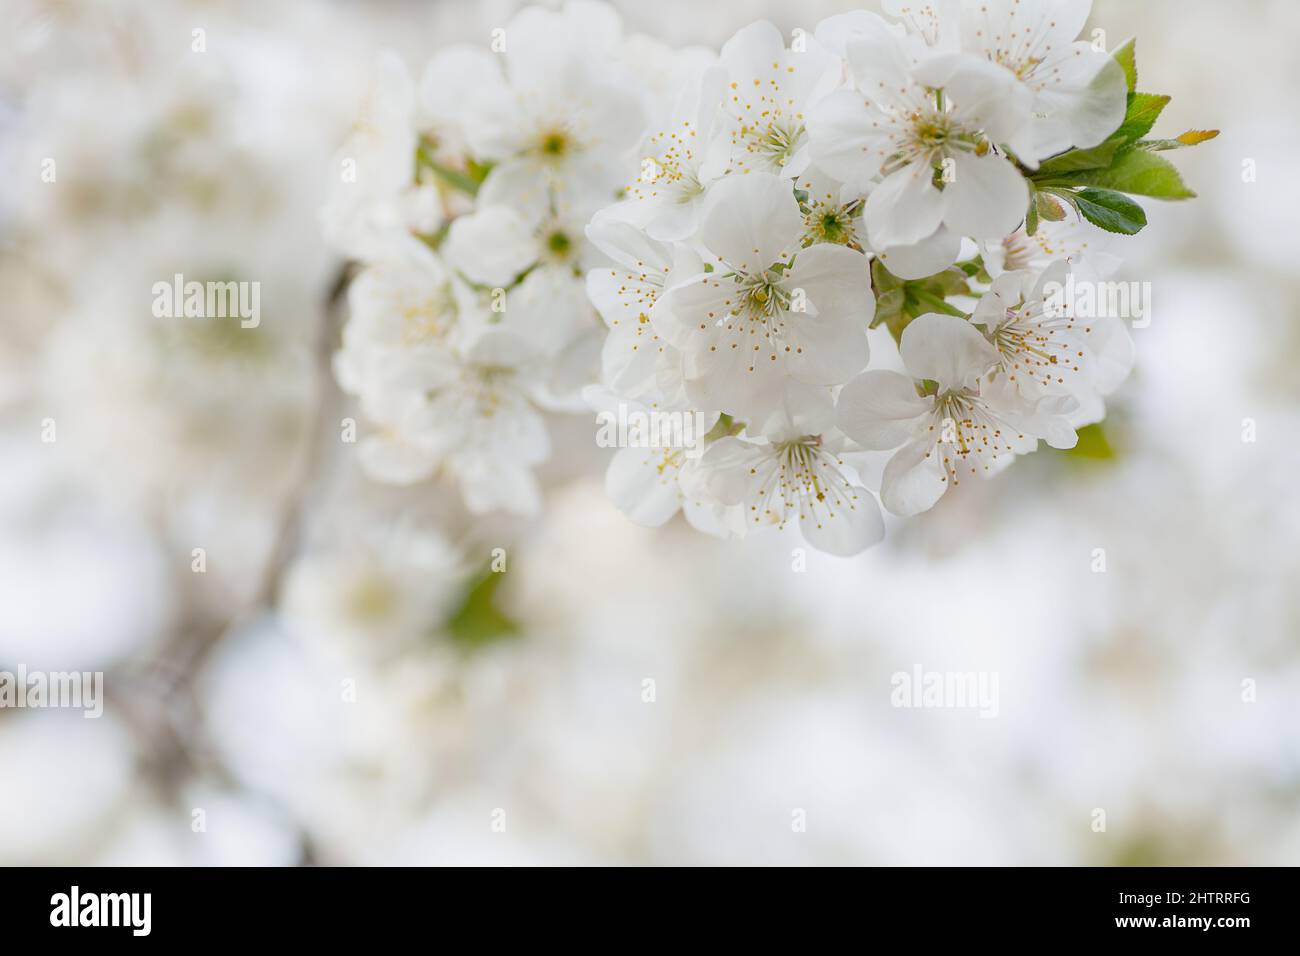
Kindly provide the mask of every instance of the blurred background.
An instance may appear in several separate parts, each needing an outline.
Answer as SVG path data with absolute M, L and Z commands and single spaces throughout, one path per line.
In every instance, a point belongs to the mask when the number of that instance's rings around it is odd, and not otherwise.
M 806 571 L 794 568 L 795 532 L 719 542 L 676 522 L 655 531 L 633 526 L 606 501 L 590 417 L 556 418 L 541 517 L 471 519 L 448 487 L 385 488 L 366 481 L 336 433 L 346 407 L 327 366 L 337 341 L 343 261 L 323 243 L 319 220 L 336 150 L 356 116 L 376 50 L 395 48 L 416 71 L 439 46 L 485 39 L 518 8 L 513 2 L 192 2 L 5 0 L 0 29 L 0 669 L 105 671 L 107 703 L 98 721 L 69 710 L 0 710 L 0 864 L 1295 864 L 1300 862 L 1300 512 L 1293 490 L 1300 430 L 1300 287 L 1291 240 L 1299 197 L 1297 4 L 1097 0 L 1092 19 L 1112 47 L 1137 34 L 1140 88 L 1174 96 L 1157 134 L 1220 127 L 1220 139 L 1175 157 L 1199 200 L 1150 208 L 1151 227 L 1122 245 L 1123 278 L 1152 283 L 1152 324 L 1135 332 L 1139 363 L 1104 423 L 1074 453 L 1040 451 L 991 482 L 965 485 L 917 520 L 890 523 L 886 543 L 851 561 L 808 552 Z M 744 23 L 766 17 L 786 31 L 860 5 L 849 2 L 618 2 L 628 31 L 715 48 Z M 263 318 L 256 335 L 227 336 L 150 315 L 151 284 L 176 273 L 260 280 Z M 891 675 L 916 670 L 997 673 L 999 713 L 891 707 Z M 57 184 L 41 182 L 42 161 L 57 158 Z M 207 53 L 191 53 L 193 29 L 206 30 Z

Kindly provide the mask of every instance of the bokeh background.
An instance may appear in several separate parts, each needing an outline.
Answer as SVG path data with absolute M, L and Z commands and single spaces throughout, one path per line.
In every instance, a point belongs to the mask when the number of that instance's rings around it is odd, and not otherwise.
M 1295 256 L 1299 4 L 1283 1 L 1097 0 L 1092 20 L 1113 46 L 1137 34 L 1140 88 L 1174 95 L 1157 132 L 1220 127 L 1220 139 L 1175 157 L 1200 199 L 1150 208 L 1151 227 L 1123 245 L 1123 278 L 1152 283 L 1153 323 L 1135 332 L 1140 360 L 1101 431 L 1075 453 L 1039 452 L 991 482 L 964 486 L 918 520 L 890 523 L 887 543 L 852 561 L 808 552 L 806 571 L 792 569 L 797 537 L 771 533 L 727 544 L 675 523 L 654 532 L 631 525 L 605 500 L 590 418 L 557 420 L 541 517 L 469 519 L 451 488 L 384 489 L 366 481 L 336 431 L 346 406 L 327 369 L 339 324 L 341 262 L 321 239 L 318 212 L 377 50 L 396 48 L 416 70 L 440 45 L 485 39 L 517 9 L 513 2 L 193 2 L 5 0 L 0 22 L 0 668 L 105 670 L 108 700 L 101 720 L 61 710 L 0 711 L 0 863 L 134 864 L 1294 864 L 1300 861 L 1300 457 L 1300 281 Z M 753 18 L 806 29 L 852 2 L 619 2 L 627 28 L 673 44 L 717 45 Z M 178 272 L 260 280 L 264 320 L 254 337 L 151 318 L 150 286 Z M 890 676 L 915 669 L 997 672 L 1000 714 L 892 708 Z M 480 573 L 494 547 L 508 555 L 505 574 Z M 191 53 L 192 29 L 206 29 L 207 53 Z M 57 183 L 39 179 L 45 157 L 57 159 Z

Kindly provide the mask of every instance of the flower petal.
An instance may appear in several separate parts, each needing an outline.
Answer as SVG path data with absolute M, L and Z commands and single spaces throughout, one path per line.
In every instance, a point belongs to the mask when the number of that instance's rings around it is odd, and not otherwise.
M 922 418 L 930 411 L 932 403 L 918 395 L 913 380 L 896 372 L 878 369 L 866 371 L 844 386 L 839 395 L 836 407 L 836 422 L 839 429 L 867 450 L 889 450 L 897 447 L 917 433 Z
M 843 557 L 855 555 L 882 540 L 884 536 L 884 523 L 878 504 L 869 491 L 859 485 L 852 485 L 847 488 L 828 489 L 825 501 L 808 501 L 800 510 L 800 530 L 810 545 L 826 553 Z
M 888 247 L 878 251 L 877 255 L 890 273 L 902 279 L 911 280 L 926 278 L 942 271 L 955 263 L 960 255 L 962 237 L 941 225 L 933 235 L 914 244 Z
M 648 527 L 656 527 L 665 523 L 680 509 L 681 497 L 677 477 L 679 468 L 673 461 L 674 455 L 680 457 L 682 452 L 669 449 L 627 447 L 620 449 L 612 459 L 605 478 L 605 490 L 611 501 L 633 522 Z
M 759 273 L 779 261 L 786 260 L 796 251 L 803 226 L 803 220 L 789 180 L 767 173 L 756 173 L 728 176 L 712 188 L 700 232 L 700 240 L 708 250 L 725 261 L 730 268 L 747 273 Z
M 942 192 L 933 184 L 933 171 L 927 163 L 913 162 L 889 175 L 873 190 L 866 203 L 864 215 L 870 241 L 874 248 L 911 245 L 931 236 L 943 221 L 948 189 Z
M 1015 231 L 1025 217 L 1028 201 L 1028 190 L 1024 179 L 1007 158 L 990 153 L 982 157 L 960 152 L 954 158 L 955 163 L 953 180 L 943 191 L 943 222 L 957 233 L 977 239 L 999 239 Z
M 934 443 L 926 441 L 916 441 L 905 446 L 896 453 L 886 466 L 882 478 L 881 501 L 888 510 L 897 515 L 907 517 L 919 514 L 930 509 L 942 496 L 947 487 L 947 478 Z
M 969 386 L 999 361 L 999 354 L 974 325 L 960 317 L 931 313 L 917 317 L 905 328 L 900 341 L 900 353 L 907 371 L 915 378 L 933 380 L 946 390 L 957 390 Z

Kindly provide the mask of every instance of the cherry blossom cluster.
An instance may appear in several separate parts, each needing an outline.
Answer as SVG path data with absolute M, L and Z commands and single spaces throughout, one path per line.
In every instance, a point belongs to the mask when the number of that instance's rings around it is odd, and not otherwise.
M 1146 138 L 1169 97 L 1138 92 L 1133 42 L 1108 52 L 1103 36 L 1081 39 L 1090 0 L 884 0 L 886 15 L 852 12 L 786 35 L 765 21 L 741 29 L 717 53 L 625 35 L 608 5 L 576 0 L 559 10 L 525 9 L 482 44 L 438 52 L 417 83 L 394 55 L 381 56 L 362 116 L 337 158 L 340 179 L 322 215 L 327 236 L 360 264 L 334 372 L 365 418 L 358 450 L 365 472 L 384 483 L 453 480 L 470 512 L 533 513 L 541 503 L 536 468 L 554 452 L 548 413 L 597 410 L 601 423 L 664 418 L 693 423 L 687 443 L 621 431 L 605 483 L 612 501 L 637 523 L 661 525 L 680 511 L 701 530 L 729 536 L 796 521 L 809 544 L 836 555 L 852 555 L 883 538 L 882 511 L 916 516 L 968 477 L 990 475 L 1040 444 L 1069 449 L 1132 366 L 1132 344 L 1122 315 L 1080 311 L 1065 290 L 1104 280 L 1118 265 L 1108 241 L 1147 224 L 1135 195 L 1176 200 L 1193 196 L 1163 154 L 1213 137 L 1197 130 L 1168 141 Z
M 1133 44 L 1108 53 L 1102 43 L 1077 39 L 1091 10 L 1088 0 L 885 0 L 887 18 L 864 12 L 836 16 L 788 37 L 766 21 L 743 28 L 711 59 L 698 61 L 656 112 L 665 119 L 646 133 L 622 198 L 596 214 L 585 235 L 610 261 L 587 275 L 588 291 L 607 326 L 600 385 L 586 394 L 597 409 L 621 403 L 650 413 L 703 415 L 711 426 L 702 444 L 623 447 L 610 465 L 606 487 L 616 505 L 640 523 L 662 524 L 680 509 L 701 530 L 734 535 L 797 521 L 808 544 L 835 555 L 853 555 L 884 537 L 882 513 L 867 479 L 872 453 L 889 453 L 879 477 L 879 501 L 893 515 L 916 516 L 969 477 L 991 475 L 1040 444 L 1072 448 L 1079 428 L 1105 416 L 1105 400 L 1132 366 L 1132 344 L 1122 316 L 1078 311 L 1064 289 L 1105 278 L 1118 262 L 1106 248 L 1110 235 L 1135 234 L 1147 220 L 1132 194 L 1177 200 L 1192 195 L 1161 153 L 1213 137 L 1196 130 L 1174 140 L 1145 140 L 1167 98 L 1137 92 Z
M 447 48 L 434 56 L 417 83 L 397 56 L 381 54 L 360 119 L 336 158 L 339 178 L 321 217 L 328 239 L 361 265 L 349 288 L 350 314 L 334 369 L 341 387 L 357 399 L 364 420 L 357 444 L 362 468 L 377 481 L 407 485 L 433 478 L 455 481 L 470 512 L 534 513 L 541 501 L 534 468 L 552 453 L 545 412 L 585 410 L 579 391 L 595 378 L 603 327 L 586 296 L 584 274 L 599 261 L 583 230 L 593 213 L 616 196 L 646 121 L 647 94 L 632 64 L 639 58 L 671 60 L 674 55 L 647 41 L 635 47 L 624 41 L 617 15 L 600 3 L 574 3 L 558 12 L 529 7 L 495 31 L 487 44 Z

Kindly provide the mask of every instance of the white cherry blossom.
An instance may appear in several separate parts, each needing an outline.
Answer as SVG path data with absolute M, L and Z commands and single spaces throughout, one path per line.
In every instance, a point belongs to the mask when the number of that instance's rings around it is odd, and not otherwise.
M 865 367 L 870 355 L 865 332 L 874 308 L 864 256 L 845 247 L 821 243 L 803 249 L 804 220 L 789 182 L 768 172 L 732 176 L 715 187 L 698 237 L 711 270 L 683 278 L 665 292 L 663 307 L 652 316 L 660 335 L 684 352 L 683 371 L 687 393 L 698 406 L 747 413 L 768 411 L 781 403 L 789 382 L 835 386 Z
M 1133 361 L 1133 342 L 1120 318 L 1112 316 L 1076 317 L 1073 305 L 1064 295 L 1072 268 L 1066 261 L 1058 261 L 1041 271 L 1006 272 L 1000 275 L 979 302 L 971 320 L 984 327 L 986 335 L 1000 354 L 1000 369 L 1027 399 L 1034 400 L 1045 395 L 1070 395 L 1080 406 L 1071 419 L 1076 426 L 1097 421 L 1104 417 L 1104 396 L 1111 393 L 1127 376 Z
M 493 310 L 494 327 L 529 343 L 539 355 L 553 357 L 569 344 L 576 334 L 594 324 L 581 277 L 582 271 L 594 262 L 594 251 L 584 238 L 584 226 L 578 219 L 549 214 L 531 223 L 509 205 L 486 205 L 454 221 L 447 238 L 446 257 L 470 281 L 488 289 L 498 299 Z
M 496 164 L 481 187 L 480 202 L 541 211 L 556 196 L 573 214 L 589 213 L 613 200 L 622 185 L 622 170 L 642 131 L 642 107 L 629 73 L 615 58 L 621 42 L 619 20 L 607 5 L 572 0 L 557 12 L 528 6 L 505 25 L 502 71 L 481 86 L 464 115 L 465 134 L 473 155 Z
M 504 333 L 481 338 L 464 358 L 433 370 L 422 400 L 406 409 L 401 425 L 404 436 L 438 468 L 444 469 L 459 485 L 469 512 L 477 514 L 499 509 L 519 514 L 535 513 L 540 504 L 540 493 L 531 469 L 549 456 L 550 446 L 547 430 L 531 399 L 534 382 L 526 365 L 528 352 L 521 342 Z
M 1094 329 L 1087 321 L 1076 321 L 1068 305 L 1046 301 L 1045 289 L 1062 288 L 1070 269 L 1066 262 L 1057 262 L 1041 273 L 1007 272 L 998 277 L 977 305 L 971 321 L 984 328 L 986 336 L 999 354 L 999 368 L 1024 396 L 1031 399 L 1047 394 L 1081 394 L 1090 391 L 1094 371 L 1089 338 Z
M 633 522 L 648 527 L 661 526 L 681 512 L 692 526 L 701 531 L 718 536 L 742 534 L 744 529 L 739 509 L 727 507 L 711 499 L 704 491 L 698 473 L 698 461 L 705 434 L 717 421 L 718 415 L 699 415 L 688 426 L 699 432 L 680 429 L 675 433 L 667 427 L 656 430 L 650 423 L 652 413 L 671 411 L 660 405 L 651 406 L 621 397 L 597 385 L 584 389 L 584 399 L 611 425 L 621 420 L 635 422 L 641 430 L 627 436 L 629 442 L 614 453 L 605 476 L 605 491 L 611 502 Z M 676 415 L 691 415 L 689 410 L 677 408 Z
M 418 137 L 414 127 L 415 89 L 406 66 L 394 53 L 383 53 L 377 57 L 372 81 L 354 128 L 334 158 L 335 181 L 320 216 L 326 240 L 349 255 L 365 258 L 383 254 L 390 245 L 410 229 L 432 232 L 442 223 L 441 207 L 432 186 L 417 184 L 413 177 L 414 159 Z
M 698 274 L 703 267 L 698 255 L 685 247 L 655 241 L 631 224 L 614 216 L 598 216 L 587 228 L 587 237 L 611 262 L 610 266 L 592 269 L 587 275 L 587 293 L 609 329 L 602 350 L 602 380 L 614 391 L 635 398 L 657 389 L 663 362 L 679 364 L 675 349 L 660 336 L 651 317 L 672 277 Z
M 770 417 L 757 440 L 726 436 L 712 443 L 699 461 L 698 480 L 709 494 L 725 505 L 740 506 L 749 531 L 771 526 L 782 528 L 796 520 L 803 536 L 816 549 L 840 556 L 851 556 L 880 541 L 884 534 L 883 520 L 875 498 L 862 484 L 853 468 L 839 456 L 843 440 L 835 430 L 828 407 L 804 406 L 808 413 L 780 412 Z
M 741 172 L 758 171 L 797 177 L 809 163 L 808 110 L 836 84 L 838 72 L 837 61 L 812 38 L 805 37 L 806 49 L 788 50 L 781 32 L 772 24 L 762 20 L 737 32 L 722 48 L 719 63 L 727 78 L 721 106 L 721 132 L 730 144 L 731 170 Z
M 872 248 L 882 250 L 930 241 L 943 226 L 960 236 L 999 238 L 1014 230 L 1024 217 L 1028 194 L 1023 177 L 999 146 L 1022 138 L 1031 99 L 1009 72 L 974 56 L 958 54 L 917 58 L 898 32 L 875 16 L 855 20 L 856 30 L 845 40 L 845 56 L 855 89 L 838 91 L 822 100 L 809 119 L 813 158 L 826 171 L 844 181 L 865 186 L 880 178 L 865 205 L 865 223 Z
M 731 156 L 729 138 L 722 133 L 720 105 L 726 90 L 726 72 L 722 67 L 712 66 L 678 95 L 678 100 L 664 127 L 649 134 L 642 143 L 637 177 L 627 186 L 623 217 L 639 223 L 652 238 L 671 241 L 687 238 L 697 229 L 707 188 L 727 172 Z
M 1094 48 L 1092 44 L 1076 39 L 1090 15 L 1092 0 L 963 0 L 960 6 L 960 28 L 962 48 L 1006 69 L 1032 97 L 1028 142 L 1020 145 L 1016 154 L 1025 163 L 1035 166 L 1043 159 L 1073 147 L 1090 148 L 1101 143 L 1120 126 L 1126 111 L 1127 85 L 1122 69 L 1108 53 Z
M 418 376 L 421 364 L 438 358 L 461 333 L 463 315 L 474 307 L 470 291 L 449 271 L 439 257 L 420 242 L 409 238 L 395 249 L 393 254 L 365 268 L 349 288 L 350 319 L 343 331 L 343 345 L 334 358 L 334 371 L 344 389 L 358 395 L 374 389 L 402 388 L 404 382 Z
M 1031 237 L 1021 228 L 999 240 L 980 243 L 981 258 L 989 275 L 995 277 L 1005 271 L 1042 270 L 1058 259 L 1067 261 L 1076 275 L 1094 280 L 1107 278 L 1118 269 L 1122 259 L 1114 253 L 1114 237 L 1079 217 L 1066 214 L 1066 218 L 1056 221 L 1041 220 L 1036 231 Z
M 883 370 L 868 370 L 845 386 L 838 395 L 837 426 L 867 450 L 898 450 L 883 470 L 881 501 L 891 512 L 908 517 L 932 508 L 947 488 L 972 475 L 986 476 L 1004 468 L 1014 456 L 1035 450 L 1040 436 L 1056 447 L 1072 447 L 1075 439 L 1067 417 L 1076 405 L 1072 398 L 1049 396 L 1032 403 L 1024 399 L 1006 375 L 991 374 L 999 367 L 1000 355 L 971 322 L 953 315 L 925 314 L 910 322 L 901 336 L 900 352 L 907 374 Z

